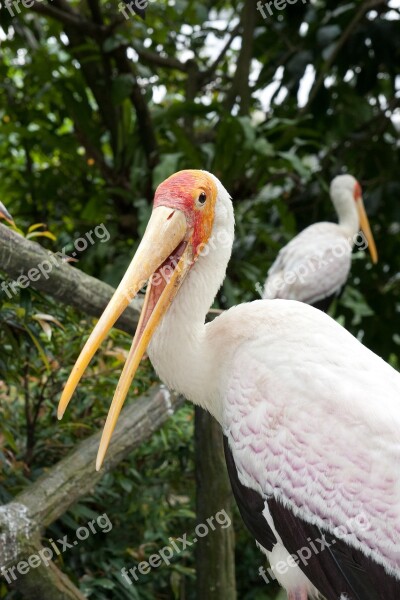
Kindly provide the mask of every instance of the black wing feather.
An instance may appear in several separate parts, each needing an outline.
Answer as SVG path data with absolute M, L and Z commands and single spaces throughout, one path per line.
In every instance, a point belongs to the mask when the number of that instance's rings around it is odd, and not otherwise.
M 339 600 L 345 593 L 348 600 L 400 600 L 400 580 L 391 575 L 379 564 L 331 533 L 304 521 L 274 498 L 270 498 L 267 502 L 268 508 L 273 519 L 275 528 L 288 552 L 298 557 L 300 549 L 307 548 L 312 550 L 311 555 L 306 564 L 299 560 L 299 567 L 313 584 L 327 600 Z M 224 436 L 225 455 L 232 487 L 238 506 L 244 522 L 252 534 L 263 547 L 270 551 L 277 541 L 275 535 L 262 514 L 265 502 L 261 495 L 245 486 L 240 482 L 233 456 L 227 437 Z M 325 539 L 327 543 L 319 552 L 313 552 L 311 542 L 318 549 L 319 539 Z
M 272 530 L 268 525 L 262 513 L 265 506 L 264 500 L 260 494 L 242 484 L 239 479 L 237 470 L 227 437 L 224 434 L 223 439 L 226 463 L 231 485 L 240 513 L 245 524 L 254 537 L 266 550 L 271 551 L 277 540 Z

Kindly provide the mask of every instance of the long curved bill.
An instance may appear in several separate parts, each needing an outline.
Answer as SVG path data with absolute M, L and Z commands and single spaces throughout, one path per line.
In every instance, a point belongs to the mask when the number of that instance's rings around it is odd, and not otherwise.
M 0 202 L 0 218 L 2 218 L 8 222 L 9 224 L 14 225 L 14 221 L 12 217 L 2 202 Z
M 193 261 L 191 246 L 188 242 L 189 232 L 185 215 L 178 210 L 164 206 L 160 206 L 154 209 L 142 240 L 133 259 L 113 296 L 86 343 L 70 375 L 62 394 L 58 409 L 58 418 L 61 419 L 76 388 L 90 361 L 112 327 L 139 290 L 148 282 L 144 304 L 129 354 L 120 378 L 108 415 L 100 444 L 96 466 L 96 470 L 100 469 L 121 409 L 138 366 L 156 328 L 172 302 Z
M 357 206 L 359 215 L 360 225 L 361 229 L 365 236 L 367 241 L 370 254 L 372 262 L 375 264 L 378 262 L 378 255 L 375 243 L 370 226 L 369 221 L 367 216 L 362 198 L 361 197 L 358 199 Z

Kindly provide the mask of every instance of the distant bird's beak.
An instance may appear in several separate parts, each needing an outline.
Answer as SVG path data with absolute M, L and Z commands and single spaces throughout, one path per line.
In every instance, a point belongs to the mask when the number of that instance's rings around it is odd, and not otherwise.
M 372 262 L 375 264 L 378 262 L 378 255 L 374 239 L 372 233 L 367 215 L 365 209 L 362 197 L 359 197 L 356 203 L 357 208 L 359 217 L 361 231 L 363 232 L 367 241 L 370 254 Z
M 144 303 L 135 335 L 110 408 L 100 444 L 95 469 L 100 469 L 120 412 L 140 361 L 158 325 L 171 303 L 193 263 L 193 249 L 189 239 L 191 234 L 184 213 L 176 209 L 158 205 L 153 211 L 145 233 L 135 255 L 122 280 L 84 347 L 72 371 L 62 394 L 58 409 L 58 419 L 62 417 L 79 381 L 93 356 L 112 327 L 125 309 L 143 286 L 148 282 Z
M 8 222 L 9 224 L 14 225 L 14 221 L 12 217 L 1 201 L 0 204 L 0 218 L 2 218 Z

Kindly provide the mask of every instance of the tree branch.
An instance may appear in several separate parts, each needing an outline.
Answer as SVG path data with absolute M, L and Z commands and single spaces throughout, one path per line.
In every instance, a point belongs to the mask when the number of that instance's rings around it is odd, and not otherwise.
M 98 0 L 87 0 L 89 8 L 91 12 L 93 20 L 96 24 L 101 26 L 103 24 L 103 20 L 101 12 L 100 4 L 99 4 Z
M 43 530 L 63 514 L 75 503 L 90 492 L 107 471 L 111 469 L 128 456 L 130 452 L 150 437 L 183 403 L 182 397 L 169 393 L 162 385 L 153 385 L 149 391 L 136 399 L 134 403 L 124 408 L 113 435 L 103 469 L 99 472 L 95 471 L 94 465 L 102 432 L 97 432 L 82 442 L 65 458 L 58 463 L 14 499 L 10 504 L 0 507 L 0 569 L 4 576 L 4 571 L 33 555 L 37 555 L 42 550 L 41 537 Z M 42 561 L 38 568 L 32 568 L 22 577 L 18 575 L 13 584 L 25 599 L 58 600 L 83 600 L 84 596 L 52 562 L 48 568 Z M 12 580 L 11 572 L 8 576 Z
M 30 280 L 30 284 L 34 289 L 50 295 L 63 303 L 74 307 L 92 316 L 99 316 L 107 305 L 114 292 L 112 287 L 88 275 L 66 263 L 54 254 L 47 251 L 39 244 L 26 239 L 4 225 L 0 223 L 0 269 L 16 281 L 21 274 L 27 274 L 32 269 L 44 264 L 51 270 L 36 281 Z M 131 333 L 135 330 L 138 320 L 141 303 L 140 299 L 135 299 L 118 320 L 117 327 L 127 332 Z M 17 285 L 12 286 L 7 282 L 6 294 L 12 296 L 18 289 Z
M 161 384 L 154 384 L 147 392 L 138 397 L 122 411 L 108 449 L 103 468 L 99 471 L 95 471 L 95 463 L 102 432 L 99 431 L 77 445 L 69 455 L 63 459 L 15 498 L 15 502 L 22 504 L 28 508 L 29 517 L 43 528 L 48 526 L 62 515 L 74 504 L 89 493 L 107 471 L 111 470 L 158 430 L 183 403 L 183 397 L 170 392 Z
M 111 53 L 114 57 L 118 66 L 120 73 L 125 74 L 130 74 L 134 79 L 132 90 L 130 96 L 131 100 L 136 112 L 137 118 L 137 125 L 140 138 L 147 160 L 150 171 L 158 163 L 158 146 L 149 109 L 143 94 L 132 65 L 127 56 L 126 51 L 126 47 L 120 46 Z
M 201 75 L 203 81 L 207 82 L 212 78 L 218 67 L 221 62 L 225 56 L 233 41 L 237 36 L 239 32 L 241 27 L 240 21 L 234 28 L 231 32 L 229 37 L 227 41 L 221 50 L 219 55 L 216 58 L 211 64 Z
M 106 33 L 106 28 L 100 27 L 91 21 L 84 18 L 70 9 L 66 11 L 51 5 L 37 2 L 35 2 L 31 8 L 32 11 L 44 16 L 50 17 L 65 25 L 73 27 L 79 31 L 88 35 L 105 37 Z
M 187 68 L 186 64 L 171 56 L 164 56 L 150 51 L 138 46 L 139 45 L 132 44 L 133 49 L 134 49 L 142 60 L 156 66 L 164 67 L 178 70 L 183 72 L 187 72 Z
M 334 63 L 338 55 L 348 40 L 355 28 L 365 15 L 369 11 L 378 6 L 386 3 L 386 0 L 370 0 L 370 2 L 363 3 L 339 39 L 334 49 L 329 57 L 325 62 L 318 77 L 313 86 L 310 92 L 308 100 L 306 104 L 299 112 L 301 116 L 306 113 L 315 99 L 324 83 L 326 75 L 330 68 Z
M 226 108 L 230 113 L 237 98 L 240 97 L 240 114 L 244 115 L 248 114 L 250 106 L 251 92 L 249 84 L 249 79 L 252 56 L 252 52 L 257 10 L 255 0 L 246 0 L 244 4 L 241 16 L 242 40 L 241 48 L 237 62 L 237 68 L 232 83 L 231 89 L 226 99 Z

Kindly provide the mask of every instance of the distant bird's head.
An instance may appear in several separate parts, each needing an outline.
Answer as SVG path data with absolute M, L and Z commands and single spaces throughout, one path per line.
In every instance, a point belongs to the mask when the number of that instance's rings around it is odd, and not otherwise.
M 348 211 L 352 211 L 355 205 L 360 228 L 366 238 L 372 261 L 375 264 L 378 260 L 377 250 L 363 202 L 362 189 L 360 184 L 352 175 L 344 174 L 336 177 L 331 181 L 330 191 L 331 197 L 338 214 L 343 214 Z

